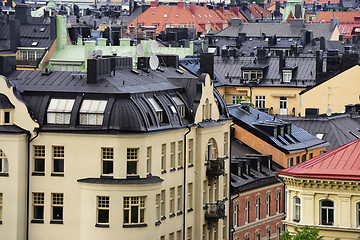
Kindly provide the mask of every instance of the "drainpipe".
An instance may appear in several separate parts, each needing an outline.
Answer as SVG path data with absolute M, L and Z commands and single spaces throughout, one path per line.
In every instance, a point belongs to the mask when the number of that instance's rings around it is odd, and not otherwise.
M 187 168 L 186 155 L 186 139 L 187 135 L 191 132 L 191 127 L 189 126 L 187 126 L 188 130 L 184 135 L 184 149 L 183 162 L 184 168 L 183 191 L 183 239 L 185 239 L 186 223 L 186 203 L 185 199 L 186 193 L 186 172 Z
M 230 171 L 228 175 L 229 177 L 228 183 L 229 197 L 229 225 L 233 227 L 230 228 L 229 226 L 229 235 L 230 239 L 233 239 L 233 235 L 235 230 L 233 226 L 233 213 L 232 211 L 233 207 L 231 193 L 231 171 Z M 232 154 L 231 147 L 231 141 L 234 136 L 235 130 L 236 129 L 232 128 L 235 124 L 236 123 L 232 123 L 230 126 L 229 143 L 230 148 L 229 151 L 229 171 L 231 167 L 231 158 Z M 234 198 L 240 197 L 239 196 L 239 190 L 237 190 L 237 197 Z
M 30 194 L 29 190 L 30 186 L 30 142 L 37 138 L 39 134 L 39 129 L 37 128 L 33 130 L 35 130 L 36 134 L 33 138 L 29 138 L 31 137 L 31 133 L 28 133 L 27 150 L 27 177 L 26 175 L 27 181 L 26 198 L 26 238 L 24 239 L 28 240 L 29 238 L 29 210 Z

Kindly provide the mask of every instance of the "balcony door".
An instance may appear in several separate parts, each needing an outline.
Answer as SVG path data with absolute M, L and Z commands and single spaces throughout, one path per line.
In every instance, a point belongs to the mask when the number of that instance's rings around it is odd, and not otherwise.
M 287 113 L 287 97 L 280 97 L 279 104 L 280 108 L 279 106 L 279 115 L 287 115 L 288 111 Z

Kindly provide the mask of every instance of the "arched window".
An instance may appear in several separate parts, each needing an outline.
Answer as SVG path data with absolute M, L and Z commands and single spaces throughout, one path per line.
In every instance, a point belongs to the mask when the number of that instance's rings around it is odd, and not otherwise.
M 234 210 L 233 214 L 234 218 L 234 227 L 237 227 L 238 225 L 238 202 L 236 202 L 234 206 Z
M 293 221 L 299 222 L 300 220 L 301 204 L 301 199 L 299 197 L 295 196 L 294 199 L 294 217 Z
M 244 237 L 244 240 L 250 240 L 250 233 L 246 233 Z
M 261 233 L 259 229 L 258 228 L 255 232 L 255 240 L 260 240 L 261 238 Z
M 9 171 L 8 160 L 5 154 L 1 149 L 0 152 L 0 174 L 8 174 Z
M 271 197 L 271 193 L 269 190 L 266 194 L 266 216 L 270 216 L 270 211 Z
M 325 225 L 333 225 L 334 221 L 334 202 L 326 199 L 327 200 L 320 200 L 320 224 Z
M 271 236 L 271 226 L 267 226 L 266 229 L 266 239 L 269 240 L 270 240 Z
M 206 159 L 204 160 L 216 160 L 218 156 L 218 153 L 216 141 L 212 138 L 208 141 L 208 142 L 206 150 L 205 157 Z
M 212 114 L 211 111 L 211 105 L 213 104 L 209 103 L 209 99 L 207 99 L 206 98 L 205 103 L 203 106 L 203 120 L 208 119 L 210 119 Z

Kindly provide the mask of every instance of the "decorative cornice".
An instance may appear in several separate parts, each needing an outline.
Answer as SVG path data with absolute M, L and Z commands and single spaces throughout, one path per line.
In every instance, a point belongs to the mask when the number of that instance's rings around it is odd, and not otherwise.
M 288 226 L 297 227 L 301 227 L 308 225 L 306 226 L 315 227 L 320 230 L 335 231 L 339 231 L 352 232 L 359 233 L 360 229 L 360 227 L 352 227 L 336 226 L 332 225 L 332 226 L 321 225 L 315 224 L 308 224 L 296 223 L 298 222 L 284 220 L 283 223 Z
M 235 233 L 241 232 L 254 227 L 259 227 L 257 226 L 263 225 L 269 222 L 280 219 L 284 219 L 285 217 L 285 213 L 280 213 L 278 214 L 258 220 L 254 222 L 248 223 L 242 226 L 237 227 L 236 226 L 234 234 Z

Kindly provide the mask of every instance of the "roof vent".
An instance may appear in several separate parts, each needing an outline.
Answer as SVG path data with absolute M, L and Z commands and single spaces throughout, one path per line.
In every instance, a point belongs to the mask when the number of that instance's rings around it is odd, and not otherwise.
M 49 71 L 48 68 L 45 68 L 45 71 L 40 73 L 42 74 L 40 75 L 49 75 L 53 72 L 51 71 Z
M 183 74 L 184 72 L 182 70 L 178 69 L 176 69 L 176 72 L 180 74 Z
M 139 72 L 137 70 L 133 69 L 131 69 L 131 72 L 135 74 L 139 74 Z

